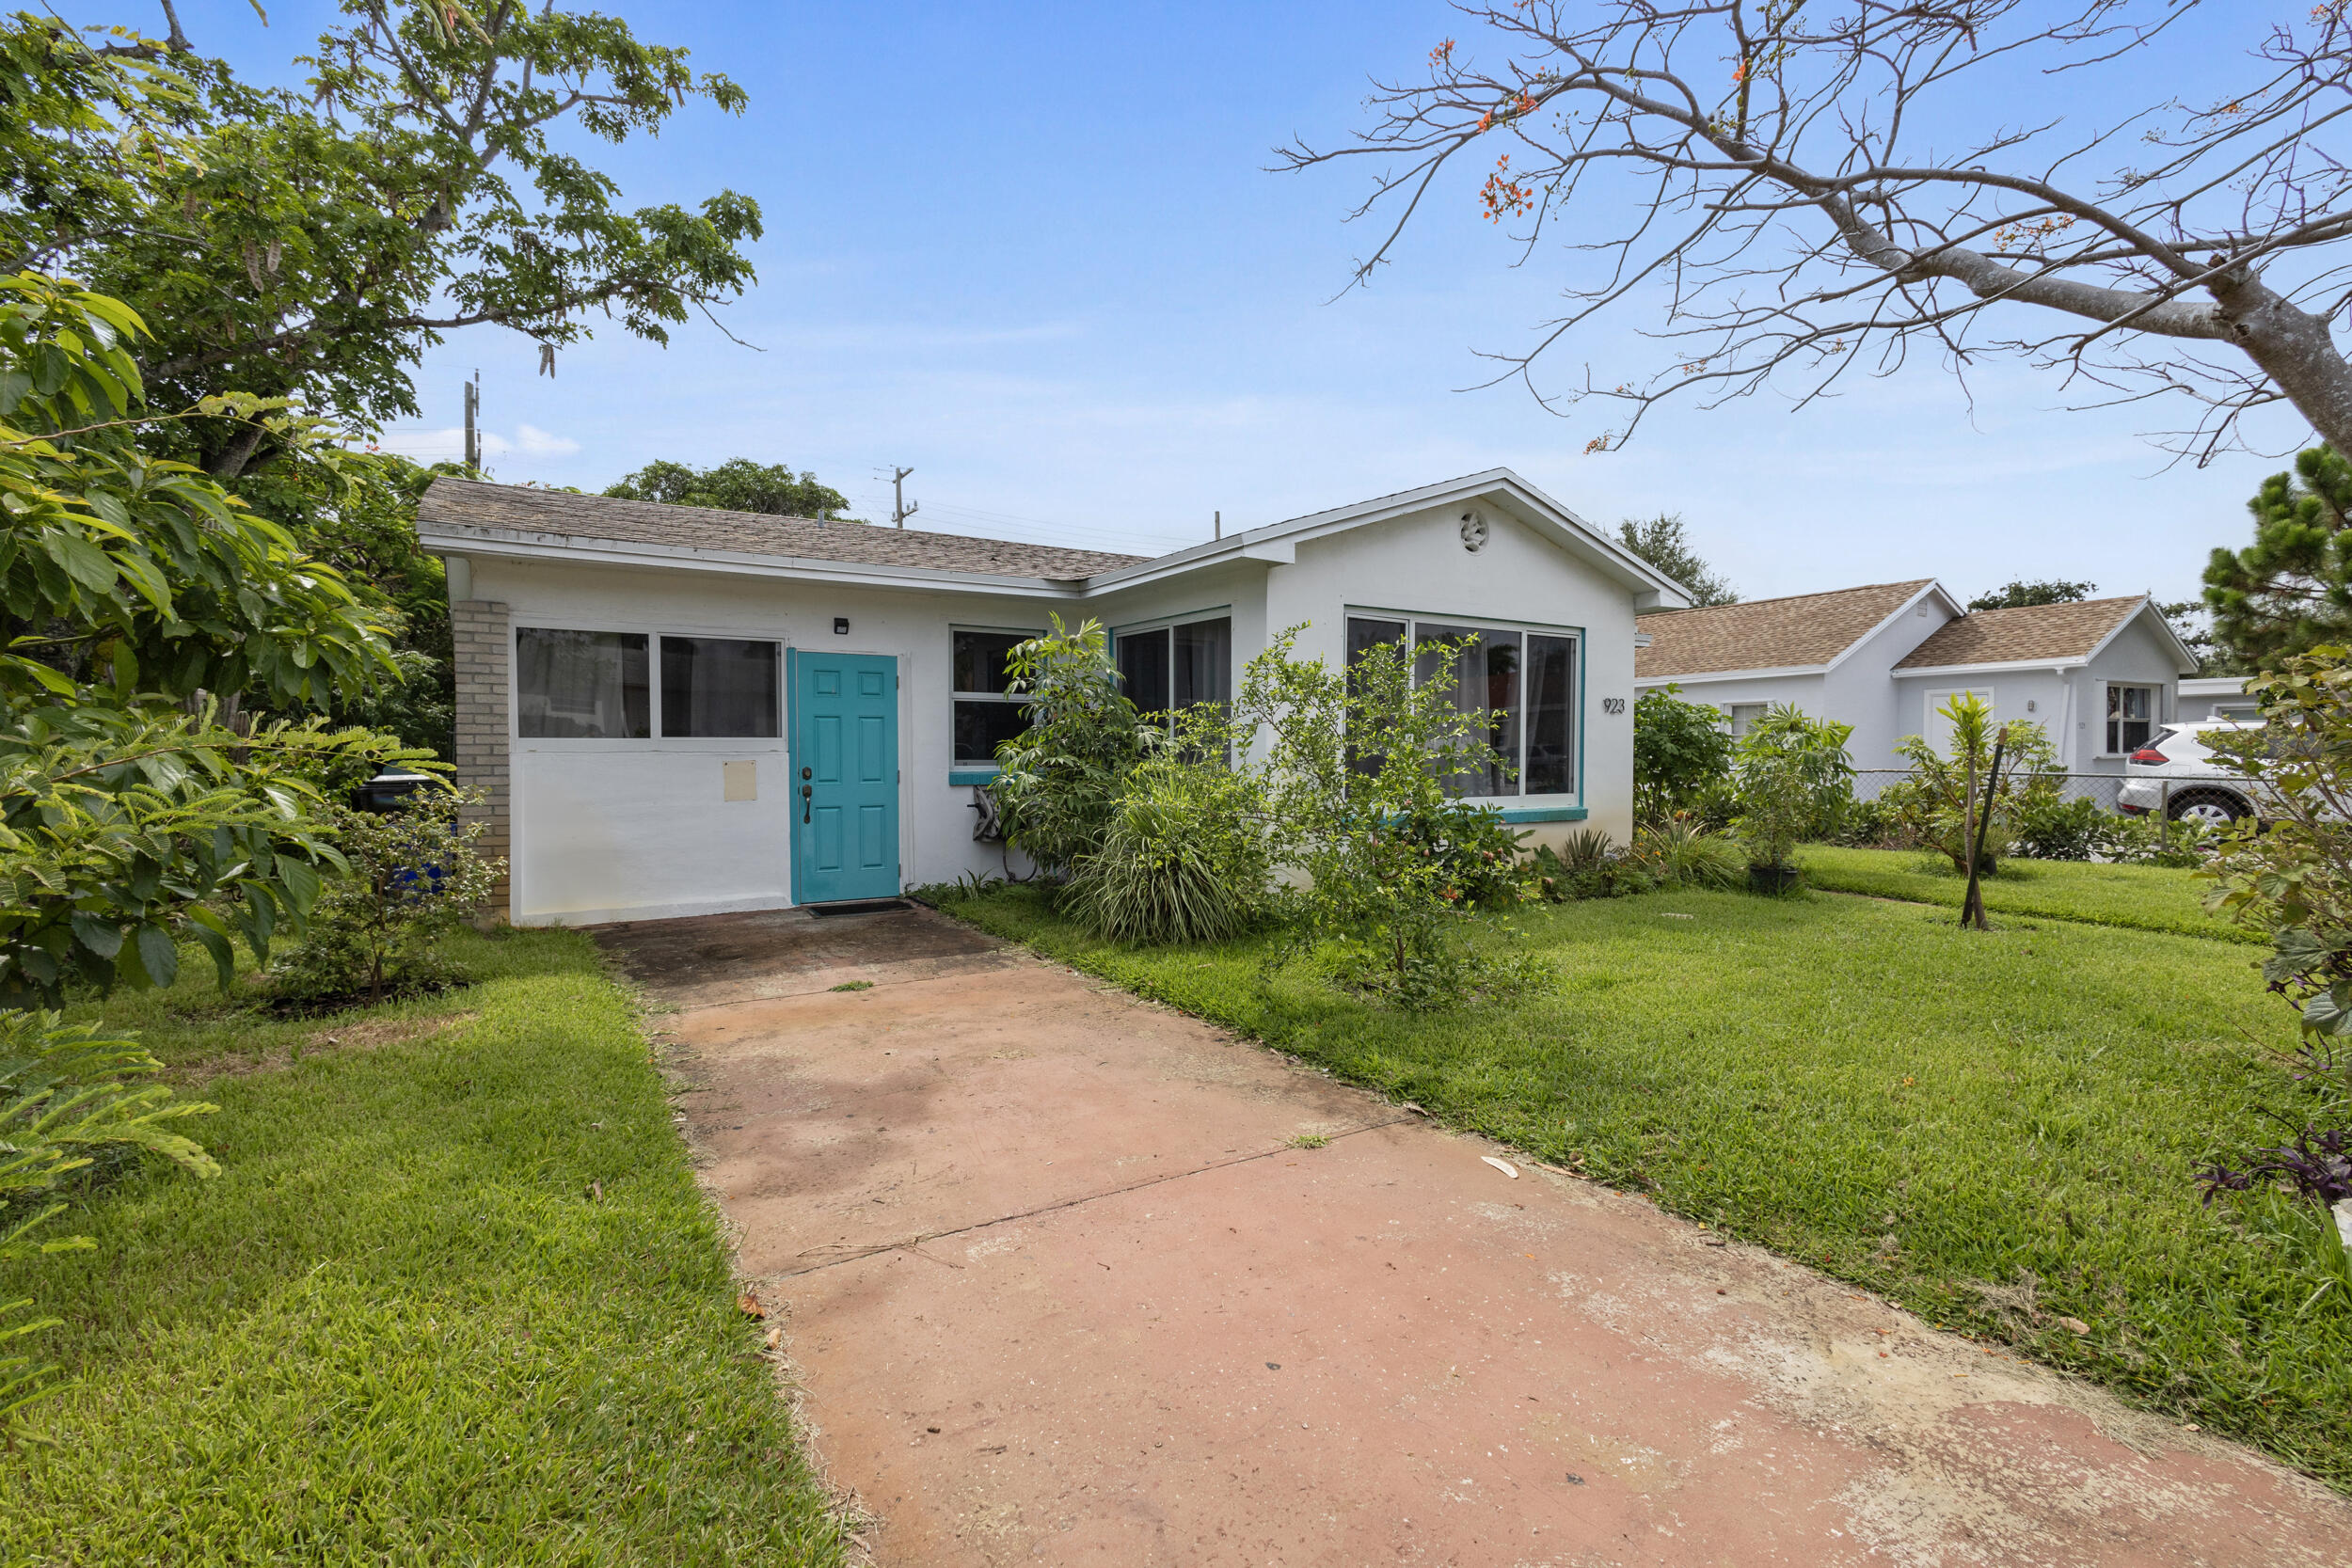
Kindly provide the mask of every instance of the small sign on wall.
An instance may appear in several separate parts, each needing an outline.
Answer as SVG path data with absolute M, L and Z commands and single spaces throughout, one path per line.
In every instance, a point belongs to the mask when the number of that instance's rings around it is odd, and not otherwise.
M 741 760 L 723 762 L 723 800 L 729 802 L 756 800 L 755 760 Z

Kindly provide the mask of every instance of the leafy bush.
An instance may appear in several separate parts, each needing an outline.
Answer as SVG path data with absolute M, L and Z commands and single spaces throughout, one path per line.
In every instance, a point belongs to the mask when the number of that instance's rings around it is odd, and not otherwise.
M 168 1086 L 137 1082 L 160 1070 L 161 1064 L 130 1038 L 107 1036 L 101 1024 L 65 1025 L 52 1013 L 0 1010 L 0 1259 L 88 1248 L 87 1237 L 40 1239 L 35 1234 L 67 1207 L 56 1196 L 68 1176 L 89 1169 L 101 1155 L 151 1151 L 203 1178 L 218 1174 L 215 1160 L 171 1124 L 218 1108 L 206 1102 L 174 1101 Z M 0 1354 L 0 1433 L 12 1442 L 32 1434 L 24 1423 L 27 1406 L 54 1388 L 55 1370 L 21 1350 Z M 59 1321 L 28 1316 L 31 1300 L 0 1301 L 0 1349 L 19 1342 Z
M 2091 798 L 2062 799 L 2054 785 L 2036 787 L 2031 782 L 2017 800 L 2011 820 L 2014 836 L 2007 850 L 2025 859 L 2153 865 L 2189 868 L 2203 864 L 2212 837 L 2211 830 L 2193 820 L 2167 823 L 2155 819 L 2126 817 L 2106 810 Z
M 337 837 L 350 871 L 329 882 L 312 909 L 306 937 L 275 974 L 276 989 L 281 997 L 313 1005 L 350 1000 L 381 1001 L 386 997 L 438 988 L 463 978 L 437 949 L 449 930 L 472 919 L 495 883 L 502 863 L 473 847 L 488 822 L 460 822 L 459 808 L 472 799 L 446 786 L 417 790 L 403 809 L 387 815 L 336 808 Z
M 1732 829 L 1746 850 L 1751 867 L 1788 868 L 1797 845 L 1832 829 L 1851 803 L 1852 765 L 1845 746 L 1851 725 L 1810 718 L 1790 705 L 1775 705 L 1753 723 L 1735 748 L 1733 781 L 1740 810 Z
M 1008 657 L 1009 690 L 1024 697 L 1029 729 L 996 750 L 1001 770 L 989 786 L 1003 815 L 1006 838 L 1049 873 L 1067 874 L 1102 844 L 1120 807 L 1129 774 L 1165 739 L 1160 727 L 1142 719 L 1123 689 L 1104 628 L 1090 619 L 1070 631 L 1056 614 L 1050 633 L 1014 645 Z
M 1639 828 L 1631 857 L 1661 885 L 1731 890 L 1744 884 L 1747 858 L 1741 846 L 1718 833 L 1710 832 L 1692 817 L 1678 814 L 1662 821 Z
M 1502 910 L 1520 902 L 1530 889 L 1531 868 L 1523 851 L 1527 832 L 1511 828 L 1498 808 L 1449 800 L 1433 806 L 1422 805 L 1397 818 L 1396 830 L 1417 846 L 1436 868 L 1441 895 L 1473 910 Z
M 1189 761 L 1166 755 L 1145 762 L 1131 772 L 1097 847 L 1079 861 L 1060 906 L 1075 924 L 1094 936 L 1134 943 L 1206 942 L 1228 939 L 1256 925 L 1267 911 L 1270 868 L 1255 778 L 1215 761 Z
M 1636 699 L 1634 714 L 1634 773 L 1636 816 L 1642 821 L 1657 821 L 1691 807 L 1698 797 L 1729 779 L 1734 744 L 1724 714 L 1716 707 L 1681 699 L 1677 688 L 1671 685 L 1645 692 Z

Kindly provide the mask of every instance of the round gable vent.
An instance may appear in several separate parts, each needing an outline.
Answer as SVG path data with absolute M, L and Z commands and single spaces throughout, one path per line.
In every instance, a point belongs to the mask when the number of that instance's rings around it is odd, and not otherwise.
M 1459 531 L 1465 549 L 1473 552 L 1480 550 L 1487 541 L 1489 534 L 1489 525 L 1479 513 L 1473 510 L 1462 514 L 1459 520 Z

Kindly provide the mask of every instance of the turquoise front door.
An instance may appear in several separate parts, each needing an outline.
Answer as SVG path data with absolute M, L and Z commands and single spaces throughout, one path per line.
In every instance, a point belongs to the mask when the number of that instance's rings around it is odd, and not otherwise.
M 898 682 L 896 659 L 885 657 L 800 652 L 795 653 L 793 773 L 793 879 L 795 902 L 806 904 L 893 897 L 900 892 L 898 851 Z

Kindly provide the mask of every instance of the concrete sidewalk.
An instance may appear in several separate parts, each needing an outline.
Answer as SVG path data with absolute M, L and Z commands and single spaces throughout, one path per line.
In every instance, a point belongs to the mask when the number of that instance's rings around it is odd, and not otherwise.
M 2352 1503 L 2241 1449 L 2127 1409 L 2100 1391 L 1940 1333 L 1854 1291 L 1601 1188 L 1541 1171 L 1180 1016 L 1006 948 L 926 911 L 815 920 L 796 911 L 608 927 L 599 936 L 645 986 L 683 1009 L 669 1021 L 706 1177 L 741 1231 L 741 1266 L 783 1321 L 820 1458 L 880 1520 L 873 1547 L 882 1564 L 2314 1564 L 2352 1561 Z

